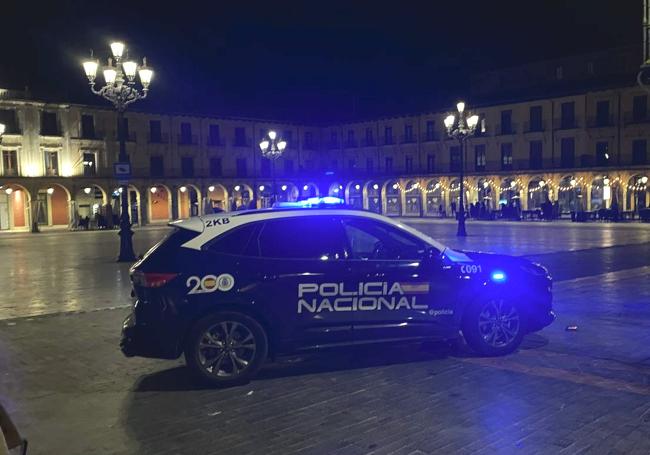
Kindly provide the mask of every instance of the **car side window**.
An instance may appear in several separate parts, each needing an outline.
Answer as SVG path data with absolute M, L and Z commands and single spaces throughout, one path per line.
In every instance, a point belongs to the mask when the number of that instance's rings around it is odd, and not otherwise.
M 346 243 L 340 220 L 330 216 L 296 216 L 280 219 L 265 221 L 258 238 L 259 256 L 273 258 L 300 259 L 334 260 L 344 258 Z
M 254 235 L 260 226 L 260 223 L 250 223 L 237 227 L 217 237 L 206 245 L 203 249 L 211 252 L 220 254 L 243 255 L 251 255 L 251 250 L 250 246 Z
M 348 218 L 343 223 L 352 258 L 366 260 L 410 260 L 421 259 L 426 249 L 425 243 L 412 236 L 384 223 L 372 220 Z

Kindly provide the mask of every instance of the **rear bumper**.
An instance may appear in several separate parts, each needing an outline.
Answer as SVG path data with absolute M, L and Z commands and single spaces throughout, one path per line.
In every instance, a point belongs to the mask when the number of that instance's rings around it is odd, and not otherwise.
M 124 355 L 128 357 L 138 356 L 142 357 L 168 359 L 173 359 L 178 358 L 181 352 L 179 345 L 178 338 L 171 333 L 162 326 L 155 325 L 139 324 L 134 313 L 131 313 L 123 322 L 120 348 Z

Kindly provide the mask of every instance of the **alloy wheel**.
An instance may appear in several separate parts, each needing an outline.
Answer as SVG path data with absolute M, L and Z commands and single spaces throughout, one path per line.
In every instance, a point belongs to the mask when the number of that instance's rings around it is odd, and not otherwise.
M 255 337 L 252 332 L 245 324 L 235 321 L 221 321 L 206 329 L 200 338 L 198 346 L 198 357 L 201 367 L 212 376 L 225 379 L 238 377 L 249 367 L 255 357 L 257 347 Z
M 502 348 L 509 345 L 517 336 L 520 330 L 520 318 L 518 310 L 514 304 L 503 299 L 491 299 L 483 307 L 479 315 L 478 323 L 479 333 L 486 344 L 496 348 Z

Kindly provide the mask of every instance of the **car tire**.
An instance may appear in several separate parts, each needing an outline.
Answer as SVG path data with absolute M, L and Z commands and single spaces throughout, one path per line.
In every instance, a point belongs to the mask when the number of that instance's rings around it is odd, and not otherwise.
M 516 350 L 521 344 L 524 334 L 524 318 L 517 302 L 511 299 L 495 296 L 475 302 L 469 306 L 463 318 L 462 329 L 463 335 L 469 347 L 475 352 L 485 356 L 499 356 L 508 354 Z
M 185 346 L 185 357 L 186 363 L 195 376 L 204 382 L 216 386 L 230 386 L 244 383 L 254 377 L 263 365 L 268 355 L 268 338 L 263 326 L 253 318 L 245 314 L 234 312 L 224 312 L 212 314 L 198 321 L 190 330 Z

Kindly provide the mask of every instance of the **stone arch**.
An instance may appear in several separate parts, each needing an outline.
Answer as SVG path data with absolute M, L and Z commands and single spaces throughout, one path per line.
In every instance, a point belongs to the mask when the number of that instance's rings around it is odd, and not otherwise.
M 559 215 L 563 212 L 576 212 L 586 210 L 586 200 L 584 200 L 584 193 L 582 185 L 583 178 L 570 174 L 562 177 L 557 188 L 558 192 L 557 198 L 560 212 Z
M 409 216 L 422 216 L 422 201 L 420 183 L 415 180 L 408 180 L 403 188 L 405 199 L 404 215 Z
M 642 209 L 648 208 L 650 204 L 650 185 L 648 185 L 650 179 L 647 174 L 638 173 L 634 175 L 628 180 L 626 190 L 626 204 L 627 210 L 637 213 Z
M 202 207 L 201 206 L 201 192 L 197 185 L 189 183 L 178 186 L 177 190 L 178 206 L 178 218 L 182 219 L 197 216 L 201 214 Z
M 293 183 L 289 181 L 278 183 L 277 188 L 277 197 L 279 202 L 294 202 L 298 200 L 299 194 L 299 190 L 297 186 Z
M 148 218 L 151 223 L 162 222 L 167 222 L 171 220 L 172 216 L 172 193 L 169 187 L 163 184 L 156 184 L 151 185 L 147 190 L 148 204 Z
M 363 196 L 363 189 L 364 185 L 362 181 L 351 181 L 346 185 L 345 190 L 345 201 L 350 207 L 358 209 L 362 209 L 364 205 Z
M 499 193 L 499 197 L 495 204 L 496 207 L 503 206 L 520 206 L 521 202 L 521 182 L 513 177 L 506 177 L 500 182 Z
M 104 216 L 109 199 L 107 191 L 98 184 L 89 182 L 76 188 L 73 199 L 74 203 L 72 209 L 72 226 L 75 227 L 83 226 L 87 228 L 97 227 L 98 223 L 102 222 L 98 215 Z
M 379 181 L 368 181 L 364 186 L 364 194 L 365 202 L 364 207 L 369 210 L 376 213 L 382 213 L 382 198 L 381 194 L 382 183 Z
M 58 183 L 40 184 L 37 192 L 34 219 L 39 226 L 48 226 L 69 227 L 71 220 L 71 195 L 69 189 L 62 184 Z
M 217 183 L 212 183 L 206 188 L 206 193 L 203 212 L 208 213 L 221 210 L 227 210 L 228 200 L 228 190 L 224 185 Z
M 498 201 L 495 200 L 495 196 L 494 185 L 492 180 L 488 178 L 479 178 L 476 184 L 477 200 L 480 204 L 484 204 L 487 211 L 491 211 L 497 208 Z
M 446 212 L 444 197 L 443 183 L 438 179 L 434 178 L 426 181 L 424 186 L 425 200 L 425 215 L 430 216 L 445 216 Z
M 232 191 L 230 192 L 229 205 L 228 210 L 242 210 L 250 208 L 251 203 L 254 197 L 254 192 L 252 188 L 248 184 L 242 183 L 237 183 L 232 187 Z
M 388 180 L 382 187 L 382 200 L 384 208 L 384 214 L 388 216 L 400 216 L 402 213 L 402 189 L 398 180 Z
M 343 185 L 341 183 L 337 182 L 333 182 L 333 183 L 329 185 L 328 192 L 328 196 L 338 197 L 343 199 L 344 197 Z
M 532 210 L 541 209 L 542 204 L 549 201 L 549 186 L 550 186 L 542 176 L 534 176 L 529 181 L 527 188 L 527 204 L 528 210 Z
M 305 199 L 313 197 L 319 197 L 320 193 L 318 187 L 315 183 L 311 182 L 305 182 L 300 188 L 300 200 Z
M 22 185 L 13 183 L 3 183 L 0 187 L 0 231 L 7 230 L 19 230 L 17 231 L 29 230 L 31 225 L 30 208 L 32 200 L 32 196 L 28 189 Z

